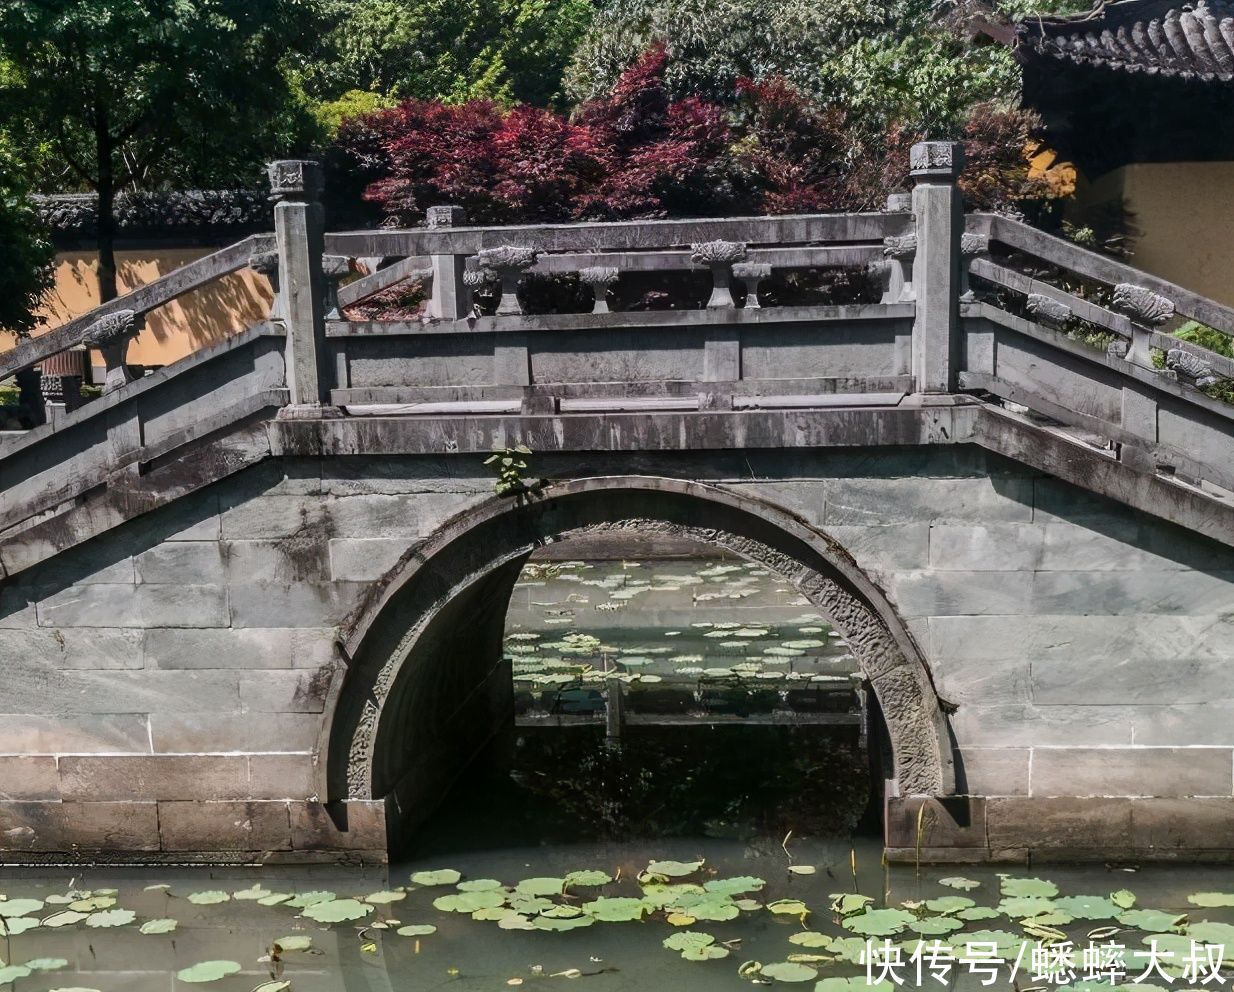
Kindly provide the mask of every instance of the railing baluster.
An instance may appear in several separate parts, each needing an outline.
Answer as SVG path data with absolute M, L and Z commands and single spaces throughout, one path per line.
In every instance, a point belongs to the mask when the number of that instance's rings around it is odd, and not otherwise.
M 432 290 L 428 311 L 430 317 L 445 320 L 453 320 L 467 317 L 472 311 L 472 296 L 471 289 L 465 277 L 467 256 L 462 254 L 431 254 L 430 259 Z M 459 206 L 444 205 L 427 208 L 426 223 L 429 229 L 436 230 L 461 226 L 466 223 L 465 210 Z
M 735 263 L 744 261 L 747 255 L 747 244 L 740 242 L 715 240 L 707 242 L 691 244 L 692 260 L 695 264 L 708 265 L 711 270 L 713 281 L 712 293 L 706 305 L 706 309 L 735 309 L 735 302 L 731 293 L 732 268 Z

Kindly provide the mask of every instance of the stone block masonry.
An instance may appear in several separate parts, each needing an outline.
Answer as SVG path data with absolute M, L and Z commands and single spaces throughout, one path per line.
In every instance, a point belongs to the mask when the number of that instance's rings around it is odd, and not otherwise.
M 382 798 L 325 806 L 327 763 L 340 630 L 399 558 L 459 514 L 489 500 L 491 479 L 435 458 L 353 458 L 271 461 L 6 581 L 0 592 L 0 671 L 5 687 L 0 727 L 0 847 L 12 859 L 238 860 L 385 857 L 388 813 Z M 840 543 L 901 614 L 951 715 L 957 798 L 969 811 L 932 814 L 928 848 L 941 859 L 1017 859 L 1032 850 L 1077 857 L 1110 839 L 1138 857 L 1173 856 L 1196 840 L 1204 855 L 1234 850 L 1215 825 L 1234 815 L 1234 685 L 1227 675 L 1234 624 L 1234 551 L 977 451 L 895 449 L 862 459 L 841 451 L 758 455 L 757 477 L 749 460 L 702 453 L 641 459 L 646 473 L 696 478 L 791 512 Z M 536 469 L 555 479 L 607 474 L 621 458 L 540 457 Z M 889 851 L 904 854 L 917 799 L 889 799 Z M 1192 815 L 1211 820 L 1217 833 L 1199 838 Z

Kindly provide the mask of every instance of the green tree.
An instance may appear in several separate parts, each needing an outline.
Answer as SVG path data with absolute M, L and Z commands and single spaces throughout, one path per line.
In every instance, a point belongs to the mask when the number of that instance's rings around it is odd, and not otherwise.
M 288 72 L 292 58 L 314 51 L 325 25 L 323 0 L 4 0 L 0 5 L 0 58 L 8 64 L 0 84 L 0 111 L 12 125 L 46 137 L 54 159 L 98 196 L 99 283 L 102 300 L 116 295 L 114 199 L 122 188 L 151 188 L 171 181 L 182 186 L 256 180 L 260 160 L 306 142 L 317 132 L 307 100 L 297 93 Z
M 330 102 L 353 90 L 368 90 L 398 99 L 415 98 L 460 103 L 470 99 L 492 99 L 505 104 L 524 102 L 543 107 L 559 101 L 562 73 L 591 16 L 593 0 L 338 0 L 325 56 L 305 68 L 305 85 L 316 98 Z
M 53 250 L 30 199 L 27 177 L 14 153 L 7 135 L 0 131 L 0 244 L 4 244 L 4 251 L 0 253 L 0 329 L 22 336 L 29 332 L 34 323 L 33 312 L 51 287 Z

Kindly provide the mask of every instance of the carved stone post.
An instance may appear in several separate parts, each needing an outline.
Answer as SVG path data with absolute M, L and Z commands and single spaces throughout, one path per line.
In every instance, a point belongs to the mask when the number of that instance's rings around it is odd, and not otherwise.
M 747 292 L 744 309 L 760 309 L 759 293 L 762 283 L 772 276 L 772 265 L 765 263 L 742 262 L 732 266 L 733 275 L 745 285 Z
M 620 273 L 616 267 L 595 266 L 579 270 L 579 278 L 582 283 L 591 287 L 594 297 L 593 313 L 610 313 L 610 308 L 607 301 L 607 293 L 610 287 L 618 280 Z
M 326 319 L 340 319 L 338 291 L 341 280 L 350 273 L 350 260 L 347 256 L 325 255 L 322 258 L 322 270 L 325 287 L 325 294 L 323 304 Z
M 322 187 L 322 173 L 318 163 L 304 160 L 276 161 L 269 166 L 269 176 L 276 205 L 274 211 L 283 320 L 286 326 L 286 376 L 289 393 L 289 409 L 279 415 L 286 417 L 320 415 L 329 400 L 324 324 L 325 283 L 322 270 L 324 239 L 324 213 L 319 198 Z
M 466 256 L 461 254 L 432 254 L 430 258 L 432 289 L 428 310 L 430 318 L 454 320 L 469 316 L 472 306 L 471 290 L 464 279 Z M 432 230 L 461 226 L 466 223 L 465 210 L 459 206 L 433 206 L 426 211 L 426 226 Z
M 136 379 L 125 360 L 129 343 L 140 331 L 144 323 L 144 316 L 124 308 L 105 315 L 88 326 L 83 335 L 83 342 L 89 347 L 99 350 L 105 366 L 105 380 L 102 391 L 105 396 Z
M 477 254 L 480 267 L 497 273 L 501 281 L 501 299 L 496 312 L 496 316 L 522 315 L 523 311 L 517 297 L 518 284 L 523 273 L 534 265 L 538 254 L 536 250 L 530 247 L 509 245 L 482 250 Z
M 970 286 L 969 277 L 969 268 L 972 260 L 989 253 L 989 240 L 987 236 L 973 233 L 964 233 L 961 238 L 961 254 L 962 258 L 961 273 L 961 294 L 960 299 L 965 302 L 970 302 L 976 298 Z
M 918 245 L 913 276 L 917 305 L 913 332 L 912 367 L 918 392 L 929 394 L 952 393 L 956 387 L 960 354 L 959 298 L 961 291 L 961 239 L 964 223 L 961 197 L 956 182 L 963 166 L 963 146 L 953 142 L 922 142 L 913 146 L 910 153 L 911 174 L 914 180 L 912 202 L 917 228 Z
M 707 309 L 735 309 L 735 302 L 731 293 L 732 268 L 734 264 L 745 260 L 747 253 L 747 245 L 743 243 L 716 240 L 709 242 L 692 244 L 692 260 L 695 264 L 708 265 L 711 269 L 713 280 L 713 290 L 706 305 Z
M 884 293 L 880 302 L 884 303 L 911 302 L 915 297 L 913 282 L 913 268 L 918 248 L 917 234 L 911 233 L 898 236 L 891 236 L 884 239 L 885 277 Z
M 1171 300 L 1144 287 L 1122 282 L 1115 287 L 1111 308 L 1131 319 L 1132 331 L 1130 346 L 1123 357 L 1130 363 L 1149 370 L 1156 371 L 1151 355 L 1151 340 L 1153 329 L 1171 319 L 1175 313 L 1175 306 Z
M 279 273 L 279 259 L 277 250 L 250 254 L 249 268 L 268 279 L 273 295 L 270 319 L 282 319 Z

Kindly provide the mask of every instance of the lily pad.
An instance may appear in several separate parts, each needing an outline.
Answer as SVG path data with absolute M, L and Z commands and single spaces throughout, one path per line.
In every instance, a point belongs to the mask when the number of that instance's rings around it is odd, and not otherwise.
M 791 899 L 780 899 L 767 904 L 766 909 L 774 914 L 781 915 L 785 915 L 802 916 L 808 914 L 810 911 L 806 904 L 799 900 Z
M 699 870 L 705 862 L 701 860 L 696 862 L 660 861 L 651 862 L 645 870 L 649 873 L 672 878 L 688 876 Z
M 1037 878 L 1015 878 L 1010 876 L 1002 878 L 1000 887 L 1003 895 L 1009 897 L 1038 897 L 1049 898 L 1058 895 L 1057 887 L 1053 882 Z
M 475 880 L 461 881 L 456 885 L 456 889 L 461 892 L 488 891 L 500 890 L 503 886 L 501 882 L 495 879 L 473 879 Z
M 722 959 L 728 957 L 731 951 L 726 947 L 712 944 L 703 947 L 687 948 L 681 952 L 682 959 L 689 961 L 702 961 Z
M 249 888 L 236 891 L 232 894 L 232 898 L 239 901 L 256 901 L 273 894 L 271 891 L 264 888 L 259 884 L 255 884 Z
M 364 897 L 363 901 L 372 905 L 383 905 L 388 904 L 405 899 L 407 894 L 405 891 L 385 890 L 369 894 Z
M 430 924 L 410 924 L 397 928 L 396 933 L 402 936 L 426 936 L 437 932 L 437 927 Z
M 534 877 L 519 881 L 515 887 L 516 892 L 532 896 L 555 896 L 561 894 L 565 885 L 565 879 L 553 877 Z
M 318 922 L 327 923 L 335 923 L 352 921 L 361 919 L 372 912 L 372 907 L 357 900 L 351 899 L 335 899 L 312 905 L 304 909 L 302 915 Z
M 874 901 L 871 897 L 857 893 L 832 893 L 830 906 L 831 910 L 841 916 L 846 916 L 861 912 Z
M 291 988 L 291 980 L 273 980 L 254 987 L 250 992 L 288 992 Z
M 979 887 L 981 883 L 978 881 L 959 876 L 952 876 L 938 880 L 939 884 L 948 887 L 964 891 L 968 891 Z
M 312 937 L 309 935 L 298 934 L 296 935 L 288 935 L 278 938 L 275 942 L 283 952 L 300 952 L 309 950 L 312 946 Z
M 68 959 L 60 958 L 39 958 L 25 961 L 23 966 L 33 971 L 38 971 L 43 972 L 59 970 L 68 966 Z
M 289 907 L 300 909 L 306 909 L 316 905 L 331 901 L 337 898 L 335 893 L 323 890 L 318 890 L 298 894 L 286 902 Z M 264 904 L 265 900 L 258 901 Z
M 507 901 L 504 892 L 483 890 L 485 891 L 458 893 L 441 896 L 433 901 L 434 908 L 444 912 L 471 913 L 484 908 L 495 908 L 501 906 Z
M 125 925 L 134 921 L 136 915 L 134 911 L 126 909 L 110 909 L 88 915 L 84 925 L 91 928 L 107 928 Z
M 10 966 L 0 967 L 0 985 L 9 984 L 19 979 L 28 977 L 32 973 L 31 969 L 23 965 L 8 965 Z
M 957 918 L 967 921 L 978 921 L 992 919 L 1002 915 L 995 909 L 990 907 L 980 906 L 975 906 L 970 908 L 961 910 L 954 914 Z
M 843 920 L 841 925 L 854 932 L 867 936 L 890 936 L 901 932 L 917 918 L 911 913 L 898 909 L 878 909 L 847 917 Z
M 457 883 L 461 878 L 461 873 L 453 869 L 440 869 L 436 870 L 419 871 L 412 874 L 409 879 L 415 884 L 423 886 L 430 886 L 451 885 Z
M 702 887 L 708 892 L 719 893 L 731 895 L 760 891 L 765 885 L 765 880 L 756 877 L 746 876 L 707 880 Z
M 761 970 L 762 977 L 790 983 L 809 981 L 817 978 L 817 970 L 809 965 L 786 961 L 769 964 L 765 964 Z
M 231 895 L 226 892 L 218 890 L 208 890 L 189 894 L 187 898 L 190 903 L 197 905 L 209 905 L 220 904 L 231 900 Z
M 43 909 L 45 904 L 42 900 L 26 898 L 0 901 L 0 918 L 7 919 L 26 916 Z
M 975 907 L 975 901 L 969 898 L 960 896 L 944 896 L 928 900 L 925 905 L 930 912 L 944 914 L 954 913 L 960 910 Z
M 1077 919 L 1086 920 L 1098 920 L 1113 919 L 1119 912 L 1119 907 L 1109 899 L 1101 896 L 1080 895 L 1060 898 L 1054 901 L 1055 908 L 1063 912 L 1069 913 Z
M 1151 932 L 1162 932 L 1180 928 L 1185 924 L 1188 918 L 1186 914 L 1181 914 L 1152 909 L 1135 909 L 1125 911 L 1116 917 L 1118 922 L 1130 927 Z
M 1188 900 L 1192 905 L 1207 908 L 1229 907 L 1234 905 L 1234 894 L 1214 892 L 1202 892 L 1189 895 Z
M 281 904 L 287 902 L 292 899 L 291 893 L 271 893 L 270 895 L 263 897 L 258 900 L 258 904 L 264 906 L 272 906 Z
M 963 928 L 964 922 L 943 916 L 939 916 L 913 921 L 908 924 L 909 928 L 922 936 L 938 936 L 950 933 Z
M 38 918 L 18 917 L 20 918 L 0 919 L 0 936 L 17 936 L 25 932 L 40 927 L 40 922 Z
M 50 915 L 41 921 L 42 926 L 50 928 L 57 928 L 68 925 L 72 925 L 82 921 L 89 915 L 87 914 L 69 910 L 65 910 Z
M 641 920 L 648 908 L 642 899 L 623 897 L 601 898 L 584 904 L 582 908 L 585 913 L 602 922 L 625 922 Z
M 593 925 L 596 921 L 595 917 L 583 915 L 571 918 L 556 918 L 541 916 L 537 917 L 531 921 L 533 927 L 538 930 L 555 931 L 566 931 Z
M 789 872 L 798 875 L 807 876 L 816 874 L 817 870 L 815 866 L 807 865 L 791 865 L 787 867 Z
M 614 880 L 608 873 L 598 870 L 578 870 L 568 873 L 565 877 L 565 884 L 570 887 L 599 887 L 610 883 Z
M 172 932 L 176 930 L 178 925 L 178 920 L 167 918 L 149 920 L 143 923 L 140 928 L 141 934 L 151 935 L 164 934 Z
M 1136 902 L 1136 897 L 1134 893 L 1127 889 L 1123 889 L 1111 893 L 1110 900 L 1121 909 L 1127 910 L 1132 908 Z
M 179 981 L 187 983 L 206 983 L 216 981 L 241 971 L 241 965 L 237 962 L 225 960 L 212 960 L 199 963 L 190 967 L 178 971 L 176 976 Z

